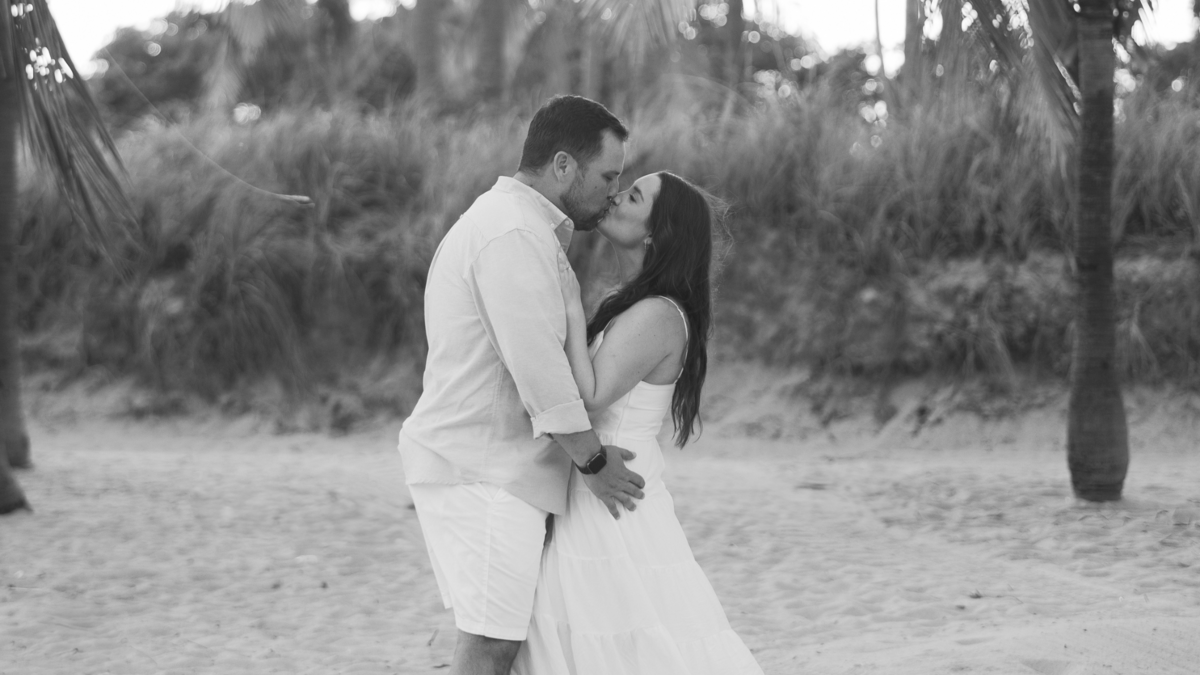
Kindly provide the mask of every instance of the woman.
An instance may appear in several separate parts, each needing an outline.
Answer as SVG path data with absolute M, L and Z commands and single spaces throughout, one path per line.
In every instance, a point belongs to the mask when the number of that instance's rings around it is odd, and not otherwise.
M 564 291 L 568 317 L 567 353 L 582 397 L 602 442 L 633 451 L 637 456 L 626 465 L 645 479 L 644 499 L 616 520 L 573 472 L 566 515 L 556 518 L 553 535 L 543 555 L 529 635 L 513 667 L 513 675 L 732 675 L 763 672 L 730 626 L 711 586 L 694 559 L 662 479 L 663 454 L 656 439 L 668 409 L 672 415 L 677 445 L 685 445 L 695 425 L 707 362 L 706 345 L 711 319 L 710 273 L 714 216 L 704 193 L 680 177 L 664 172 L 642 177 L 617 198 L 597 230 L 613 244 L 620 265 L 621 287 L 602 302 L 591 322 L 586 322 L 577 286 Z

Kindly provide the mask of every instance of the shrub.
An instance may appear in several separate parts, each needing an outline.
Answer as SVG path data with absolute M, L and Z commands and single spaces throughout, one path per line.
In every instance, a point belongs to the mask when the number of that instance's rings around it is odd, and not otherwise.
M 422 297 L 426 268 L 446 228 L 498 177 L 515 171 L 528 118 L 519 111 L 469 110 L 449 114 L 412 100 L 374 113 L 348 108 L 319 111 L 285 109 L 243 126 L 207 116 L 174 126 L 146 123 L 120 142 L 139 216 L 129 241 L 109 245 L 117 264 L 111 265 L 82 237 L 50 188 L 28 176 L 21 190 L 21 326 L 29 336 L 26 358 L 75 369 L 99 365 L 133 373 L 159 388 L 217 396 L 267 379 L 293 389 L 316 381 L 326 388 L 423 352 Z M 1069 367 L 1073 295 L 1065 265 L 1072 214 L 1069 165 L 1012 113 L 1020 107 L 996 92 L 978 91 L 950 105 L 884 112 L 820 84 L 786 100 L 768 97 L 728 106 L 723 90 L 680 83 L 663 87 L 627 115 L 632 131 L 627 176 L 669 168 L 731 201 L 735 246 L 717 292 L 718 355 L 864 375 L 941 371 L 985 373 L 1002 385 L 1023 367 L 1062 377 Z M 1200 161 L 1189 150 L 1197 132 L 1196 111 L 1180 102 L 1148 94 L 1126 102 L 1118 130 L 1116 204 L 1123 258 L 1118 266 L 1119 338 L 1127 376 L 1200 383 L 1200 294 L 1195 260 L 1177 253 L 1199 237 Z M 585 292 L 593 302 L 613 278 L 613 260 L 598 237 L 578 237 L 570 253 L 574 264 L 589 271 Z M 278 194 L 311 196 L 313 207 L 302 208 Z

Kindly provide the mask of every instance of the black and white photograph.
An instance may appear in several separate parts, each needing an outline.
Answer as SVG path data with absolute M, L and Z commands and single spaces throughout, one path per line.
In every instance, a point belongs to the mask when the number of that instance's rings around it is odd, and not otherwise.
M 1200 0 L 0 0 L 0 675 L 1195 675 L 1200 672 Z

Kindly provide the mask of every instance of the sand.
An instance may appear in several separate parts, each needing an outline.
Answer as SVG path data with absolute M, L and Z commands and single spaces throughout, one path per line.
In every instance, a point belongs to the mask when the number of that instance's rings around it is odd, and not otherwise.
M 1062 453 L 1062 402 L 998 420 L 959 411 L 920 426 L 907 404 L 883 427 L 853 418 L 823 426 L 744 372 L 729 389 L 741 406 L 713 401 L 717 419 L 694 448 L 668 452 L 668 482 L 693 548 L 737 628 L 768 674 L 905 674 L 978 673 L 1068 675 L 1195 674 L 1200 667 L 1200 419 L 1162 396 L 1131 397 L 1133 460 L 1123 502 L 1097 506 L 1073 499 Z M 37 468 L 19 476 L 37 512 L 0 519 L 0 674 L 281 673 L 443 673 L 453 647 L 453 618 L 441 608 L 394 446 L 395 422 L 344 437 L 270 434 L 251 424 L 208 419 L 143 422 L 44 414 L 32 420 Z

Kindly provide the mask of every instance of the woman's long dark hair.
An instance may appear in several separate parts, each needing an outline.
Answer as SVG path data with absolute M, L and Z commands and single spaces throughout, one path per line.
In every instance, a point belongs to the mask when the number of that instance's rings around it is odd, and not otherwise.
M 712 311 L 712 295 L 710 277 L 713 253 L 713 235 L 715 217 L 708 194 L 686 180 L 667 172 L 660 172 L 661 186 L 650 212 L 648 226 L 650 242 L 647 246 L 642 271 L 631 281 L 602 302 L 588 325 L 588 343 L 617 316 L 647 296 L 665 296 L 678 302 L 688 317 L 688 341 L 683 368 L 674 391 L 671 409 L 676 431 L 676 443 L 680 448 L 688 441 L 699 418 L 700 397 L 707 370 L 707 343 L 711 329 Z

